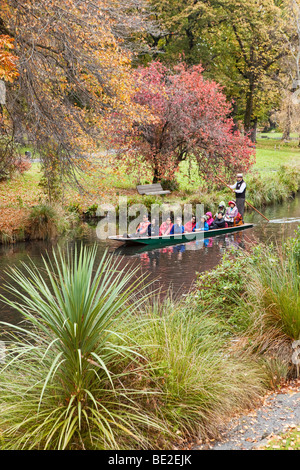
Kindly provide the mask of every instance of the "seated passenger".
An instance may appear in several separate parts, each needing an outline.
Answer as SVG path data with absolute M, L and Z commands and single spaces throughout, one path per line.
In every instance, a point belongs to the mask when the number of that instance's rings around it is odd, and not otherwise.
M 228 226 L 233 226 L 234 222 L 234 218 L 237 216 L 238 212 L 238 210 L 234 201 L 229 201 L 228 206 L 229 204 L 229 206 L 226 211 L 224 219 L 228 224 Z
M 209 227 L 210 227 L 210 226 L 214 221 L 214 219 L 211 212 L 207 212 L 205 215 L 207 216 L 207 221 L 206 221 Z
M 148 220 L 148 216 L 146 213 L 143 217 L 143 221 L 139 224 L 137 228 L 136 233 L 139 236 L 147 236 L 148 234 L 148 226 L 150 225 L 150 221 Z
M 195 232 L 204 231 L 208 231 L 209 229 L 209 227 L 207 223 L 207 216 L 205 215 L 200 218 L 200 222 L 197 223 L 195 228 L 194 229 Z
M 218 209 L 215 215 L 215 219 L 220 211 L 221 213 L 222 211 L 223 217 L 224 217 L 226 210 L 226 206 L 224 201 L 221 201 L 219 204 Z
M 192 232 L 196 225 L 196 217 L 194 216 L 192 216 L 191 220 L 187 222 L 184 226 L 185 233 L 186 232 Z
M 224 218 L 222 212 L 219 212 L 213 223 L 210 227 L 210 229 L 215 229 L 224 228 L 226 227 L 226 223 Z
M 238 212 L 237 216 L 234 219 L 233 227 L 234 226 L 239 226 L 244 224 L 243 218 L 241 214 Z
M 184 233 L 184 226 L 182 224 L 182 219 L 179 217 L 176 218 L 176 222 L 172 227 L 170 233 L 171 234 L 179 234 Z
M 156 223 L 156 219 L 154 218 L 153 218 L 148 226 L 148 236 L 158 236 L 159 234 L 159 227 Z
M 165 235 L 169 235 L 172 227 L 173 225 L 170 217 L 168 217 L 161 225 L 159 230 L 159 234 L 160 236 Z

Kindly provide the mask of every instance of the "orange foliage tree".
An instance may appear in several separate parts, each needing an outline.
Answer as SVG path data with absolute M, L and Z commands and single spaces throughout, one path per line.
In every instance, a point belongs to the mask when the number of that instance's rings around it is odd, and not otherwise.
M 13 52 L 14 46 L 14 39 L 6 34 L 0 34 L 0 78 L 1 82 L 0 90 L 1 94 L 0 99 L 0 179 L 5 179 L 9 177 L 16 168 L 16 162 L 13 141 L 13 139 L 5 124 L 4 107 L 6 99 L 6 87 L 5 83 L 14 81 L 19 75 L 17 68 L 18 58 Z
M 3 80 L 3 79 L 10 82 L 14 81 L 19 75 L 17 68 L 17 63 L 18 59 L 17 56 L 12 53 L 12 51 L 14 48 L 14 39 L 5 34 L 0 36 L 0 79 Z
M 74 0 L 38 2 L 31 0 L 0 0 L 0 34 L 4 34 L 15 42 L 15 53 L 19 59 L 18 68 L 19 75 L 17 80 L 9 84 L 6 107 L 12 123 L 13 134 L 19 142 L 24 139 L 38 150 L 45 168 L 51 168 L 53 162 L 59 161 L 59 172 L 65 179 L 77 177 L 77 169 L 85 169 L 88 156 L 95 152 L 107 133 L 108 126 L 107 113 L 114 110 L 122 115 L 129 122 L 138 118 L 138 106 L 131 98 L 134 86 L 130 71 L 131 67 L 132 51 L 128 40 L 132 30 L 137 28 L 138 23 L 144 27 L 147 11 L 140 8 L 142 0 L 83 0 L 79 2 Z

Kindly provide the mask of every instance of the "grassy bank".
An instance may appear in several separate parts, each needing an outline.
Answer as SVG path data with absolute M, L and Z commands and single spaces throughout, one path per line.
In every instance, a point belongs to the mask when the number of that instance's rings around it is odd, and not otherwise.
M 143 204 L 150 210 L 152 204 L 172 203 L 193 204 L 203 203 L 205 210 L 215 213 L 219 202 L 223 200 L 227 201 L 232 197 L 232 193 L 223 187 L 216 187 L 212 190 L 208 190 L 205 184 L 199 176 L 194 162 L 183 162 L 177 175 L 177 179 L 170 195 L 166 196 L 164 200 L 159 196 L 154 197 L 137 195 L 136 186 L 139 182 L 151 182 L 151 174 L 145 170 L 140 174 L 138 169 L 130 174 L 125 166 L 119 165 L 117 173 L 110 160 L 102 156 L 95 160 L 95 166 L 79 179 L 88 192 L 80 192 L 75 188 L 63 188 L 62 197 L 59 210 L 57 205 L 53 209 L 57 212 L 56 217 L 52 217 L 52 228 L 48 234 L 61 234 L 67 226 L 71 226 L 75 216 L 84 217 L 94 216 L 99 205 L 103 203 L 113 204 L 118 211 L 119 197 L 125 195 L 129 206 L 138 203 Z M 300 151 L 297 141 L 283 143 L 271 134 L 269 140 L 258 137 L 256 163 L 246 177 L 248 187 L 247 200 L 258 209 L 270 204 L 279 203 L 294 196 L 300 190 Z M 12 242 L 37 236 L 37 233 L 31 234 L 30 226 L 32 218 L 32 211 L 39 205 L 42 212 L 45 205 L 49 205 L 39 184 L 41 177 L 40 167 L 38 163 L 33 163 L 30 170 L 20 175 L 16 174 L 13 179 L 0 183 L 0 242 Z M 45 232 L 40 236 L 48 236 Z

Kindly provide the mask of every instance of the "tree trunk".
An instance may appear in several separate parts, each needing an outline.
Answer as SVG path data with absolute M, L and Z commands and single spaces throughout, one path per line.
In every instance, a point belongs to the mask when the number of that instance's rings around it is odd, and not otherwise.
M 238 121 L 236 117 L 238 112 L 237 100 L 234 98 L 233 97 L 233 102 L 231 116 L 233 120 L 234 124 L 232 131 L 233 133 L 239 130 L 238 123 Z
M 255 83 L 253 79 L 254 78 L 250 79 L 250 83 L 249 90 L 246 96 L 246 108 L 244 118 L 244 130 L 246 134 L 249 134 L 249 138 L 250 138 L 252 142 L 256 142 L 256 133 L 257 119 L 253 119 L 252 115 L 253 113 L 254 92 L 255 88 Z
M 0 134 L 4 134 L 5 132 L 4 122 L 3 117 L 3 108 L 1 103 L 0 105 Z
M 256 143 L 257 127 L 257 118 L 256 118 L 252 121 L 251 125 L 250 138 L 253 143 Z
M 152 183 L 154 184 L 158 183 L 159 179 L 159 174 L 157 166 L 155 164 L 154 169 L 153 179 Z
M 283 141 L 288 140 L 290 140 L 291 125 L 292 113 L 292 104 L 290 98 L 287 105 L 285 124 L 284 125 L 284 129 L 283 133 L 282 138 Z

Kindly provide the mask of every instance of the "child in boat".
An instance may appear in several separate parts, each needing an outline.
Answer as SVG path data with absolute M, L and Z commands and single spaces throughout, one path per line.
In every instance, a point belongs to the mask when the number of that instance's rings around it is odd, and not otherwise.
M 217 216 L 214 220 L 213 224 L 210 226 L 210 230 L 213 229 L 225 228 L 226 226 L 226 222 L 221 211 L 217 214 Z
M 148 236 L 158 236 L 159 234 L 159 227 L 156 223 L 156 219 L 154 218 L 153 218 L 148 226 Z
M 200 218 L 200 222 L 197 223 L 193 231 L 197 232 L 202 231 L 207 231 L 209 230 L 209 226 L 207 222 L 207 215 L 205 215 Z
M 171 217 L 167 217 L 167 218 L 161 225 L 159 230 L 159 234 L 160 236 L 165 235 L 169 235 L 173 225 L 171 219 Z
M 184 226 L 185 233 L 186 232 L 192 232 L 196 225 L 196 216 L 192 216 L 191 220 L 187 222 Z
M 234 222 L 234 218 L 237 216 L 238 212 L 238 210 L 234 201 L 229 201 L 227 210 L 226 211 L 224 219 L 228 224 L 228 226 L 233 226 Z
M 179 217 L 177 217 L 175 222 L 176 222 L 172 227 L 170 233 L 171 234 L 180 234 L 184 233 L 184 226 L 182 224 L 182 219 Z
M 243 218 L 241 214 L 238 212 L 237 216 L 234 219 L 233 227 L 234 226 L 239 226 L 244 224 Z
M 209 227 L 210 227 L 210 226 L 214 221 L 214 219 L 211 212 L 207 212 L 205 215 L 207 216 L 207 220 L 206 221 Z
M 219 204 L 218 209 L 214 217 L 215 219 L 220 211 L 221 212 L 222 212 L 224 218 L 226 211 L 226 205 L 224 201 L 221 201 Z

